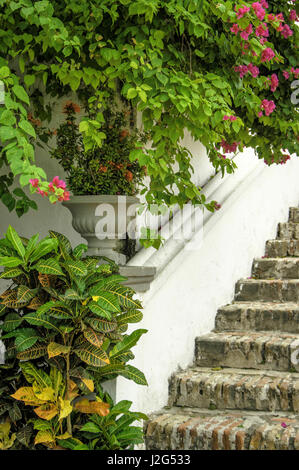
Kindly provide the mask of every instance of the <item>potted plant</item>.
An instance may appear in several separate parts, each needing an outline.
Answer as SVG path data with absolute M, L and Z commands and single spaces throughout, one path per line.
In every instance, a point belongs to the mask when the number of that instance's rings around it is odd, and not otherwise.
M 136 205 L 140 202 L 136 196 L 138 188 L 145 174 L 145 168 L 140 166 L 137 161 L 130 161 L 129 154 L 135 147 L 137 136 L 141 142 L 143 138 L 134 127 L 130 118 L 130 112 L 115 111 L 110 108 L 103 113 L 103 123 L 98 135 L 103 139 L 101 147 L 91 148 L 84 142 L 77 123 L 76 114 L 81 110 L 75 103 L 67 102 L 63 110 L 65 114 L 65 121 L 57 128 L 57 146 L 52 153 L 53 158 L 57 159 L 66 172 L 68 186 L 73 195 L 69 198 L 65 198 L 63 203 L 71 212 L 73 217 L 72 226 L 88 241 L 88 255 L 97 256 L 105 256 L 122 265 L 126 263 L 133 251 L 135 227 Z M 80 129 L 82 124 L 86 123 L 83 118 Z

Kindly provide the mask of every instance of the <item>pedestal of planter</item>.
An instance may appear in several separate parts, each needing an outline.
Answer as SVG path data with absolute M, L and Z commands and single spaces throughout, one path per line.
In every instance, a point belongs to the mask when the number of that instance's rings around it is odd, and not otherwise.
M 87 240 L 88 248 L 87 255 L 92 256 L 104 256 L 109 258 L 121 265 L 125 265 L 127 261 L 126 250 L 128 237 L 134 240 L 136 231 L 136 210 L 140 200 L 136 197 L 130 196 L 102 195 L 97 196 L 72 196 L 70 200 L 62 204 L 69 209 L 72 214 L 72 224 L 74 228 L 81 236 Z

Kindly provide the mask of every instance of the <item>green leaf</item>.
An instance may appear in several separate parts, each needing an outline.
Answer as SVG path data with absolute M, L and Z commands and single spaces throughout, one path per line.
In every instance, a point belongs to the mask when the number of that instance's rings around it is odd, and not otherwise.
M 128 323 L 136 323 L 141 321 L 143 317 L 143 313 L 138 310 L 132 309 L 133 310 L 128 310 L 128 312 L 118 315 L 116 319 L 119 326 L 124 325 Z
M 35 138 L 36 138 L 36 134 L 34 129 L 30 122 L 29 122 L 25 120 L 21 120 L 20 122 L 19 120 L 18 126 L 26 133 Z
M 110 353 L 110 357 L 112 358 L 116 357 L 124 352 L 129 350 L 134 346 L 135 346 L 138 341 L 143 334 L 147 332 L 147 330 L 143 329 L 139 329 L 132 332 L 129 336 L 125 336 L 122 342 L 117 343 L 111 351 Z
M 74 353 L 82 360 L 86 363 L 95 367 L 100 367 L 108 363 L 109 363 L 109 359 L 105 351 L 102 349 L 89 344 L 85 344 L 78 348 L 74 349 Z
M 80 431 L 82 431 L 94 433 L 100 433 L 101 431 L 101 430 L 95 423 L 91 422 L 86 422 L 80 429 Z
M 69 260 L 64 263 L 64 267 L 67 269 L 70 274 L 75 276 L 82 277 L 86 276 L 88 271 L 86 266 L 83 262 L 79 261 L 78 261 Z
M 30 257 L 30 262 L 32 263 L 36 261 L 42 257 L 50 253 L 51 252 L 56 252 L 58 245 L 58 240 L 56 239 L 46 239 L 44 240 L 43 240 L 37 245 L 32 254 Z
M 90 289 L 90 293 L 93 297 L 93 299 L 102 309 L 107 310 L 113 312 L 119 312 L 120 310 L 118 299 L 113 293 L 100 291 L 96 295 L 94 294 L 95 290 L 94 288 Z
M 16 267 L 22 264 L 23 263 L 22 259 L 15 257 L 0 257 L 0 266 L 2 266 L 12 268 Z
M 18 303 L 29 303 L 31 299 L 32 299 L 36 296 L 37 290 L 38 289 L 31 289 L 29 288 L 25 285 L 21 285 L 18 287 L 17 294 L 17 299 Z
M 23 101 L 27 104 L 29 105 L 29 99 L 28 95 L 23 87 L 19 85 L 14 85 L 12 89 L 13 92 L 17 97 L 18 98 Z
M 96 331 L 105 333 L 113 331 L 117 328 L 117 322 L 115 321 L 102 320 L 95 318 L 85 318 L 85 321 Z
M 9 225 L 6 235 L 7 238 L 11 243 L 14 248 L 18 253 L 21 257 L 23 260 L 24 258 L 25 252 L 25 248 L 19 236 L 14 228 Z
M 88 250 L 88 246 L 84 244 L 79 244 L 73 251 L 73 256 L 76 258 L 81 258 L 84 253 Z
M 28 362 L 24 363 L 20 363 L 20 367 L 26 379 L 29 383 L 32 383 L 36 381 L 39 386 L 43 387 L 52 387 L 52 383 L 47 373 L 45 372 L 40 368 L 35 367 L 32 363 Z
M 35 269 L 39 272 L 43 274 L 47 274 L 60 275 L 65 276 L 65 275 L 62 270 L 59 263 L 56 260 L 52 259 L 49 259 L 45 260 L 41 260 L 30 269 Z
M 110 312 L 103 308 L 95 302 L 93 301 L 88 304 L 88 308 L 94 313 L 99 316 L 107 319 L 110 320 L 112 319 L 112 315 Z
M 0 325 L 0 329 L 2 328 L 3 331 L 8 332 L 12 331 L 19 327 L 23 320 L 22 316 L 21 318 L 17 313 L 10 313 L 5 317 L 4 322 L 4 324 Z
M 38 340 L 39 338 L 36 331 L 30 328 L 26 329 L 25 328 L 20 330 L 19 329 L 18 335 L 15 340 L 15 345 L 17 352 L 22 352 L 33 346 Z
M 39 326 L 43 327 L 47 329 L 51 329 L 55 330 L 60 333 L 60 329 L 56 326 L 55 322 L 53 322 L 49 316 L 45 315 L 45 314 L 41 316 L 37 312 L 33 312 L 23 316 L 23 319 L 27 321 L 30 324 L 35 326 Z
M 144 375 L 141 371 L 134 367 L 130 365 L 126 365 L 122 371 L 120 371 L 120 375 L 121 375 L 126 378 L 135 382 L 136 384 L 141 385 L 147 386 L 148 384 L 146 379 Z
M 47 348 L 44 344 L 40 343 L 37 342 L 34 346 L 22 352 L 20 352 L 15 356 L 19 359 L 24 361 L 36 359 L 44 356 L 47 355 Z

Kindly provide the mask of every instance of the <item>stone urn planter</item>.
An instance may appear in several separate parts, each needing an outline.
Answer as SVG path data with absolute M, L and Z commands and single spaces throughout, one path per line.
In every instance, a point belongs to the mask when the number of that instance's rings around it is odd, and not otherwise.
M 136 229 L 136 213 L 139 202 L 139 198 L 132 196 L 102 195 L 86 195 L 82 196 L 72 196 L 70 200 L 62 203 L 69 209 L 72 215 L 72 223 L 73 227 L 83 238 L 87 240 L 88 246 L 87 254 L 90 256 L 104 256 L 113 260 L 118 264 L 125 265 L 127 261 L 128 240 L 131 240 L 130 245 L 134 244 Z

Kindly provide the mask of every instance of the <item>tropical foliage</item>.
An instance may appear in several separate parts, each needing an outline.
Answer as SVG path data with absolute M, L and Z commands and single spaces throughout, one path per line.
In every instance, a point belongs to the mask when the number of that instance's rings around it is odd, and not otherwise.
M 40 420 L 31 417 L 29 421 L 38 432 L 34 439 L 35 444 L 45 444 L 51 447 L 70 445 L 69 440 L 74 438 L 72 420 L 76 413 L 106 416 L 109 412 L 112 401 L 104 402 L 101 398 L 101 383 L 121 375 L 143 385 L 147 384 L 144 374 L 127 362 L 135 357 L 131 350 L 146 331 L 142 328 L 126 334 L 129 323 L 136 323 L 142 319 L 140 302 L 134 299 L 134 291 L 122 284 L 126 279 L 119 275 L 116 264 L 104 260 L 99 264 L 99 258 L 85 257 L 86 245 L 80 245 L 73 249 L 65 236 L 50 230 L 50 236 L 40 241 L 38 234 L 29 239 L 21 238 L 13 228 L 9 227 L 4 239 L 0 240 L 0 265 L 5 266 L 0 279 L 11 280 L 11 284 L 0 297 L 2 339 L 6 348 L 6 364 L 3 370 L 10 370 L 17 360 L 27 383 L 21 382 L 16 375 L 11 383 L 1 383 L 4 400 L 0 407 L 15 425 L 15 415 L 21 420 L 24 405 L 34 407 L 34 413 Z M 15 391 L 9 395 L 17 401 L 10 410 L 11 398 L 7 398 L 7 386 L 11 389 L 13 385 Z M 109 418 L 109 426 L 113 420 L 112 414 Z M 123 445 L 121 438 L 119 446 Z
M 104 131 L 104 111 L 110 107 L 112 101 L 123 101 L 128 109 L 142 112 L 143 126 L 152 145 L 145 146 L 138 142 L 130 155 L 131 161 L 147 167 L 150 183 L 149 189 L 145 189 L 147 203 L 182 204 L 191 199 L 193 203 L 206 204 L 203 194 L 191 181 L 192 167 L 190 154 L 181 141 L 187 129 L 194 139 L 203 143 L 215 168 L 227 172 L 234 171 L 232 153 L 251 146 L 267 164 L 284 163 L 290 154 L 298 152 L 298 112 L 291 101 L 292 83 L 298 76 L 298 34 L 297 15 L 293 1 L 277 0 L 246 1 L 192 0 L 89 0 L 82 2 L 75 0 L 0 0 L 1 12 L 0 78 L 5 84 L 5 103 L 1 110 L 0 120 L 1 160 L 12 171 L 7 180 L 1 182 L 2 200 L 11 210 L 16 204 L 20 213 L 31 205 L 23 199 L 22 193 L 12 194 L 9 189 L 12 176 L 20 175 L 20 185 L 28 185 L 31 179 L 46 180 L 45 172 L 34 164 L 34 144 L 39 121 L 50 120 L 53 98 L 60 98 L 72 92 L 76 94 L 85 111 L 80 127 L 85 149 L 100 148 L 108 135 Z M 61 198 L 60 188 L 55 186 L 52 200 Z M 43 140 L 52 133 L 49 129 L 44 135 Z M 212 210 L 216 204 L 209 204 L 208 208 Z

